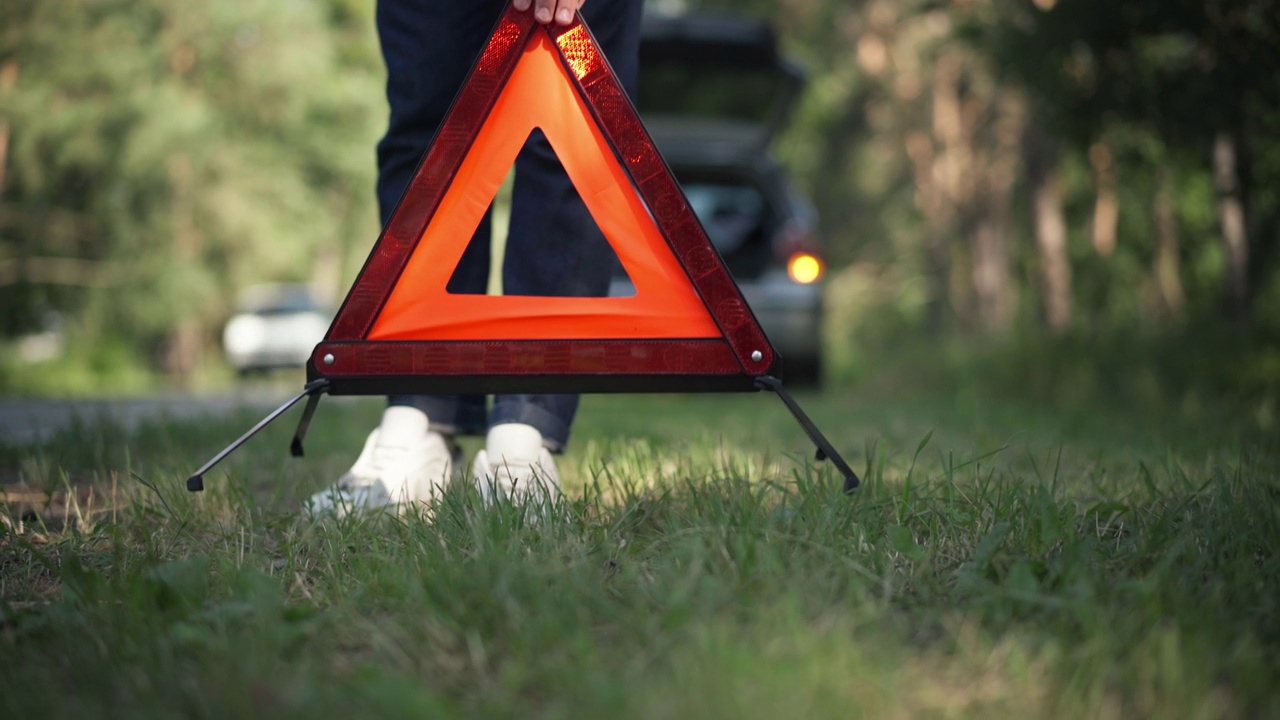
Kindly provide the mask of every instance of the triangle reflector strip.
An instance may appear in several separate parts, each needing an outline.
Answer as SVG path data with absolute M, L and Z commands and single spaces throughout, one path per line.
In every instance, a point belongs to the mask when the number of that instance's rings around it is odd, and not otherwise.
M 313 354 L 308 376 L 330 380 L 332 394 L 443 392 L 524 392 L 748 389 L 775 364 L 775 354 L 590 33 L 579 18 L 566 28 L 537 26 L 530 11 L 520 12 L 508 6 L 329 330 Z M 532 129 L 540 128 L 636 287 L 635 296 L 606 298 L 497 296 L 447 293 L 446 285 L 474 232 Z

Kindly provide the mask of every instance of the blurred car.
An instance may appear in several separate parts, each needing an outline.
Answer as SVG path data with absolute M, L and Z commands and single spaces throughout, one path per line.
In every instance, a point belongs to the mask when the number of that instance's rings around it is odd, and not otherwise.
M 237 311 L 224 327 L 223 344 L 228 362 L 241 374 L 282 368 L 303 367 L 316 344 L 324 338 L 333 316 L 330 308 L 311 287 L 303 284 L 273 284 L 248 287 L 241 296 Z
M 779 54 L 773 31 L 763 23 L 734 17 L 706 15 L 646 16 L 642 31 L 637 105 L 646 126 L 770 340 L 781 356 L 784 380 L 817 383 L 821 373 L 822 278 L 826 267 L 816 235 L 817 215 L 809 199 L 798 190 L 768 150 L 772 139 L 784 128 L 805 81 L 804 72 Z M 634 288 L 619 267 L 610 292 L 614 295 L 633 295 Z

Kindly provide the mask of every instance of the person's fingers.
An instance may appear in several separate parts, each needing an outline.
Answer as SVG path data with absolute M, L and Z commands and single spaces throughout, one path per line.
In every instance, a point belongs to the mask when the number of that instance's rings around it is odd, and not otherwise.
M 555 18 L 556 22 L 562 26 L 566 26 L 572 23 L 574 15 L 574 11 L 578 9 L 582 4 L 580 0 L 559 0 Z
M 544 24 L 548 24 L 552 21 L 554 12 L 556 8 L 556 0 L 534 0 L 534 16 L 537 22 Z
M 532 5 L 536 21 L 543 24 L 548 24 L 554 21 L 559 24 L 565 26 L 572 24 L 575 11 L 583 6 L 584 0 L 513 0 L 513 5 L 517 11 L 525 11 Z

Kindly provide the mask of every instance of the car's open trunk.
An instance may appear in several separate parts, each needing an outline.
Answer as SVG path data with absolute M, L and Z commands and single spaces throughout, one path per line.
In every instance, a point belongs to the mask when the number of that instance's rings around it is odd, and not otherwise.
M 768 24 L 740 18 L 711 15 L 683 15 L 675 17 L 646 16 L 640 43 L 640 68 L 637 105 L 647 126 L 665 127 L 677 120 L 692 132 L 715 136 L 717 141 L 733 141 L 743 150 L 763 150 L 788 119 L 805 79 L 802 69 L 778 55 L 776 39 Z

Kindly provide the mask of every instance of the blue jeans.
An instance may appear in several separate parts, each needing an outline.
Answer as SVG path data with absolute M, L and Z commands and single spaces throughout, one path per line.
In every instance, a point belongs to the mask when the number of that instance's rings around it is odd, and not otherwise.
M 378 0 L 376 22 L 388 74 L 387 95 L 391 110 L 388 131 L 377 147 L 379 170 L 377 193 L 384 227 L 505 5 L 505 0 Z M 616 258 L 540 130 L 534 131 L 516 160 L 511 216 L 502 274 L 504 294 L 538 296 L 606 296 Z M 578 404 L 577 394 L 497 394 L 488 413 L 485 396 L 390 396 L 388 404 L 417 407 L 427 414 L 433 429 L 447 434 L 480 434 L 492 425 L 515 422 L 537 427 L 553 452 L 564 448 Z M 643 0 L 588 0 L 581 13 L 626 90 L 633 96 L 638 62 L 639 30 Z M 484 294 L 488 287 L 491 217 L 486 213 L 447 286 L 449 293 Z

